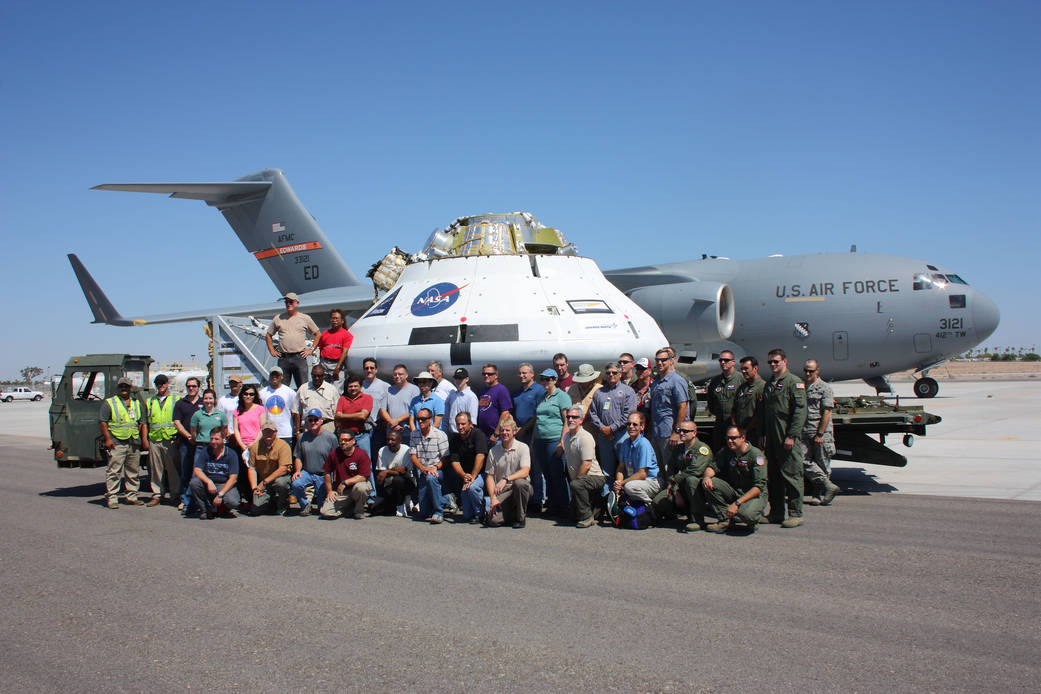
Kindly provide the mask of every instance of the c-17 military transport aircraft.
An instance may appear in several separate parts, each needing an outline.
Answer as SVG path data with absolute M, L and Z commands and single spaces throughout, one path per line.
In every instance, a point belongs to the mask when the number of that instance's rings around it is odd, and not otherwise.
M 463 367 L 492 361 L 508 376 L 519 362 L 548 363 L 555 352 L 567 353 L 572 364 L 612 361 L 622 350 L 648 357 L 666 341 L 677 350 L 680 369 L 697 382 L 715 374 L 714 360 L 722 349 L 763 359 L 771 348 L 784 348 L 793 364 L 807 358 L 817 359 L 827 380 L 862 379 L 880 391 L 890 391 L 885 375 L 910 369 L 922 374 L 913 387 L 919 397 L 933 397 L 939 389 L 927 370 L 983 342 L 998 327 L 997 305 L 948 268 L 905 257 L 859 253 L 798 255 L 739 260 L 718 257 L 601 272 L 593 261 L 579 256 L 559 231 L 545 227 L 528 213 L 466 216 L 432 235 L 421 254 L 390 253 L 373 273 L 376 290 L 359 280 L 297 198 L 280 170 L 266 169 L 231 182 L 106 184 L 94 189 L 157 193 L 203 201 L 221 211 L 244 245 L 261 264 L 280 293 L 297 292 L 303 309 L 320 321 L 332 307 L 345 310 L 355 340 L 348 366 L 357 370 L 364 355 L 422 370 L 431 358 Z M 97 323 L 125 326 L 198 320 L 218 315 L 271 317 L 281 308 L 278 302 L 128 318 L 119 314 L 75 254 L 68 256 Z

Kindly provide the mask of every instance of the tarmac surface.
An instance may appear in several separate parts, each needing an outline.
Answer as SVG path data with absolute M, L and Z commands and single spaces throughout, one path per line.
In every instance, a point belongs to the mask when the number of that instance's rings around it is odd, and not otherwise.
M 2 689 L 55 691 L 210 689 L 216 691 L 759 691 L 1036 691 L 1041 677 L 1041 541 L 1041 512 L 1037 500 L 1041 471 L 1037 445 L 1040 383 L 942 384 L 941 397 L 921 403 L 945 418 L 911 449 L 907 469 L 840 463 L 843 492 L 832 507 L 807 507 L 807 523 L 799 529 L 765 526 L 753 535 L 683 534 L 663 527 L 639 532 L 597 527 L 581 530 L 533 518 L 523 530 L 428 524 L 393 518 L 323 521 L 310 517 L 184 521 L 172 507 L 103 509 L 103 474 L 101 469 L 57 469 L 38 428 L 47 408 L 19 402 L 0 407 L 0 518 L 3 522 L 0 623 Z M 971 499 L 973 490 L 1005 498 Z

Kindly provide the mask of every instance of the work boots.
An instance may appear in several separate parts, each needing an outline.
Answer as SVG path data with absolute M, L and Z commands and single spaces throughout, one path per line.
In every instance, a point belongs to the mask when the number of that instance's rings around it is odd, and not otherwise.
M 825 506 L 830 505 L 834 498 L 840 490 L 840 487 L 836 485 L 826 478 L 823 482 L 823 492 L 821 496 L 820 504 Z

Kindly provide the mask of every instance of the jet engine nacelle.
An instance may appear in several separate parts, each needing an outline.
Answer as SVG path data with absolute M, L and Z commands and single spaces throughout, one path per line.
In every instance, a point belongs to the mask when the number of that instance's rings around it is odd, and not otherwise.
M 731 337 L 735 323 L 735 311 L 733 293 L 729 286 L 720 282 L 695 280 L 688 282 L 654 285 L 637 288 L 629 293 L 630 298 L 656 320 L 670 343 L 699 343 L 726 340 Z

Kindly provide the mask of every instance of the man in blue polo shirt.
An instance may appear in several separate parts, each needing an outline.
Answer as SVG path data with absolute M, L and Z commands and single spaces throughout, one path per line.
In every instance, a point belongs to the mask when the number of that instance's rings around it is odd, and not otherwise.
M 649 504 L 655 495 L 660 491 L 659 470 L 657 459 L 651 443 L 643 435 L 645 424 L 645 416 L 640 412 L 635 412 L 629 415 L 626 426 L 628 435 L 621 443 L 618 450 L 618 463 L 613 490 L 617 494 L 624 493 L 630 500 L 643 502 Z
M 415 385 L 419 387 L 420 394 L 412 399 L 409 406 L 409 420 L 412 431 L 417 428 L 415 417 L 420 409 L 430 409 L 434 417 L 432 424 L 433 428 L 441 428 L 441 424 L 444 413 L 444 402 L 441 397 L 434 392 L 437 381 L 430 372 L 422 371 L 414 380 Z
M 532 443 L 535 411 L 538 403 L 545 397 L 545 389 L 535 381 L 534 367 L 529 363 L 522 363 L 519 367 L 518 375 L 521 383 L 521 388 L 513 394 L 513 415 L 519 429 L 515 437 L 519 441 L 531 446 Z
M 224 429 L 217 427 L 210 432 L 210 444 L 199 451 L 194 463 L 193 476 L 188 485 L 195 504 L 200 510 L 204 519 L 213 519 L 219 510 L 224 517 L 235 517 L 233 510 L 239 505 L 240 499 L 236 486 L 239 469 L 239 462 L 237 454 L 225 445 Z

